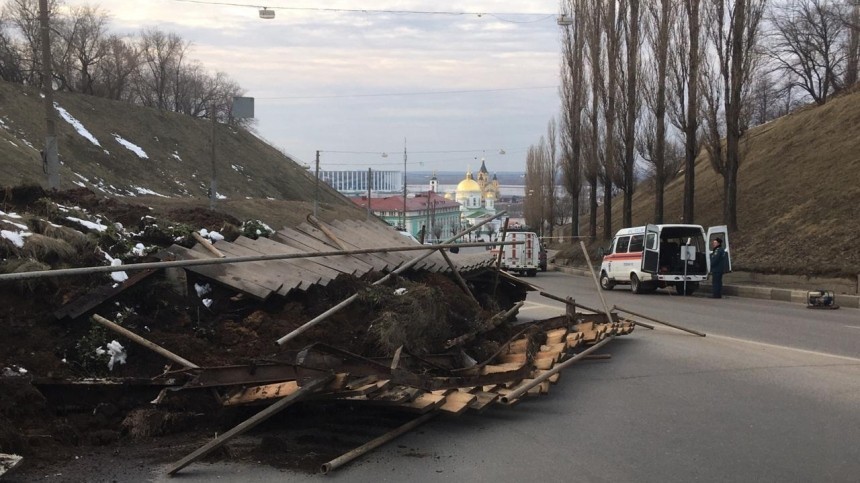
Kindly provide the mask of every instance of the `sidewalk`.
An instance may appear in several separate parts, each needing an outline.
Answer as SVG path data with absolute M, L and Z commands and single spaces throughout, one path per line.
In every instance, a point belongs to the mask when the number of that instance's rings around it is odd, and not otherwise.
M 782 301 L 806 305 L 807 301 L 807 291 L 758 286 L 740 285 L 729 285 L 723 284 L 723 294 L 732 296 Z M 855 295 L 835 294 L 835 303 L 841 308 L 860 308 L 860 296 Z M 581 268 L 558 266 L 551 266 L 551 270 L 560 271 L 566 273 L 588 277 L 591 276 L 587 268 Z M 709 283 L 705 283 L 700 286 L 700 292 L 709 292 L 711 287 Z

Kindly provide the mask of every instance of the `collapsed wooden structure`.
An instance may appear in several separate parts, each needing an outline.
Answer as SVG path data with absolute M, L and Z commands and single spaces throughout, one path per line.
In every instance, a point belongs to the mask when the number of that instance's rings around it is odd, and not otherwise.
M 360 405 L 382 406 L 418 414 L 418 418 L 388 434 L 323 465 L 321 471 L 328 472 L 438 414 L 458 415 L 468 411 L 481 411 L 492 405 L 513 406 L 528 395 L 547 394 L 564 368 L 588 356 L 615 337 L 631 333 L 635 324 L 612 313 L 590 309 L 579 313 L 573 300 L 550 296 L 567 303 L 566 315 L 515 326 L 518 332 L 499 345 L 499 349 L 484 361 L 473 361 L 462 347 L 514 319 L 522 301 L 504 309 L 477 329 L 450 339 L 443 354 L 412 354 L 402 346 L 392 357 L 371 359 L 317 342 L 296 353 L 285 353 L 281 359 L 247 365 L 204 368 L 94 313 L 92 320 L 182 367 L 153 378 L 152 384 L 165 387 L 154 403 L 161 403 L 181 393 L 196 393 L 215 398 L 222 407 L 265 406 L 260 412 L 177 462 L 167 472 L 172 475 L 298 401 L 342 401 Z M 190 249 L 174 245 L 160 253 L 161 265 L 186 262 L 185 270 L 259 301 L 325 284 L 342 275 L 360 277 L 371 272 L 397 274 L 410 269 L 450 274 L 474 301 L 465 277 L 492 272 L 494 289 L 500 282 L 514 285 L 525 291 L 535 287 L 498 269 L 497 260 L 488 252 L 452 259 L 443 250 L 447 244 L 427 247 L 416 257 L 404 250 L 416 250 L 416 244 L 389 227 L 347 221 L 324 224 L 309 216 L 307 224 L 278 231 L 269 239 L 239 238 L 231 242 L 221 240 L 213 243 L 198 237 L 199 244 Z M 58 317 L 69 316 L 73 318 L 122 291 L 125 285 L 109 289 L 57 313 Z M 309 325 L 348 305 L 355 295 L 277 341 L 281 343 Z M 147 270 L 125 284 L 131 286 L 151 274 L 150 266 Z

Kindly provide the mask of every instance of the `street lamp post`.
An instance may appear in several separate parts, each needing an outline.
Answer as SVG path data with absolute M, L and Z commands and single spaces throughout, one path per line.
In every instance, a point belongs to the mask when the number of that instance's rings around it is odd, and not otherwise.
M 406 222 L 407 200 L 407 157 L 406 138 L 404 138 L 404 149 L 403 160 L 404 164 L 403 179 L 403 217 L 402 215 L 403 223 L 403 230 L 408 232 Z
M 317 150 L 315 160 L 315 188 L 314 199 L 313 214 L 316 219 L 318 212 L 319 184 L 319 172 L 320 152 L 321 151 Z

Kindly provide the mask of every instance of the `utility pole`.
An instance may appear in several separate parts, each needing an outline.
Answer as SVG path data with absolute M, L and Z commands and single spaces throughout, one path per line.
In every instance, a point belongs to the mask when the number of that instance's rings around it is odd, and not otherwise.
M 319 187 L 319 172 L 320 152 L 321 151 L 317 150 L 315 160 L 315 181 L 314 204 L 313 211 L 314 217 L 317 217 L 318 209 Z
M 371 218 L 371 204 L 372 182 L 372 168 L 368 168 L 367 181 L 367 220 L 369 221 Z
M 39 0 L 42 53 L 42 87 L 46 117 L 46 128 L 45 147 L 43 153 L 43 169 L 47 175 L 48 187 L 51 191 L 59 189 L 60 182 L 57 139 L 56 134 L 56 116 L 54 107 L 53 92 L 52 60 L 50 46 L 48 0 Z
M 211 131 L 210 154 L 212 175 L 210 185 L 210 209 L 214 210 L 217 197 L 217 181 L 216 158 L 216 126 L 217 122 L 216 117 L 215 104 L 214 101 L 210 104 Z
M 404 138 L 404 152 L 403 159 L 404 163 L 403 180 L 403 230 L 408 232 L 406 225 L 407 196 L 407 157 L 406 138 Z

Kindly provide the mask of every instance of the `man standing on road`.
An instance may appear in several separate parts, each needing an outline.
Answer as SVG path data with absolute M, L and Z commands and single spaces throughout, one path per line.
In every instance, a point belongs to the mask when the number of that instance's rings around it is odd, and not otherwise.
M 726 257 L 726 253 L 722 246 L 722 238 L 714 238 L 712 241 L 712 251 L 710 257 L 710 263 L 711 273 L 713 277 L 712 284 L 712 293 L 711 298 L 722 298 L 722 278 L 727 266 Z

